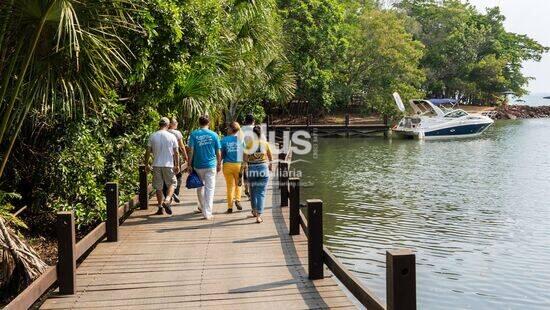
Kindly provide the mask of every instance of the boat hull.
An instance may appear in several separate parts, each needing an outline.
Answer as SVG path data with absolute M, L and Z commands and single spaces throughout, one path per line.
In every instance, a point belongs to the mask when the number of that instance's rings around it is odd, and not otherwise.
M 402 138 L 409 139 L 437 139 L 460 138 L 467 138 L 479 136 L 493 124 L 488 122 L 489 123 L 480 123 L 474 124 L 460 125 L 449 127 L 440 128 L 431 130 L 414 129 L 410 130 L 404 130 L 394 129 L 393 132 L 398 136 Z
M 445 128 L 438 129 L 424 132 L 424 136 L 426 139 L 435 138 L 461 137 L 473 137 L 479 135 L 485 131 L 492 123 L 481 123 L 477 124 L 473 124 L 463 125 Z

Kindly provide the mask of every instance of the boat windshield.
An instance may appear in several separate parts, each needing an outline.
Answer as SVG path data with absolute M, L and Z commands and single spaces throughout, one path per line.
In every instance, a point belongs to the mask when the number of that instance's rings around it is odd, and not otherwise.
M 466 116 L 469 114 L 463 110 L 459 110 L 461 109 L 457 110 L 454 110 L 445 114 L 444 118 L 457 118 L 461 117 Z

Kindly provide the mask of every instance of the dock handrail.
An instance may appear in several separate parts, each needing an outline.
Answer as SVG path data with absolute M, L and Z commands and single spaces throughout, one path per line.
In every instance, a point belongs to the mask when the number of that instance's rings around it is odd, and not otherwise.
M 100 241 L 105 237 L 110 241 L 115 241 L 118 237 L 118 227 L 137 206 L 144 208 L 143 202 L 147 203 L 153 187 L 147 183 L 147 175 L 145 166 L 139 166 L 140 184 L 139 194 L 135 195 L 131 200 L 121 205 L 118 202 L 118 183 L 106 183 L 107 209 L 107 221 L 102 222 L 79 241 L 75 243 L 75 228 L 73 211 L 65 212 L 58 212 L 57 217 L 58 259 L 57 264 L 48 268 L 24 290 L 15 297 L 4 309 L 9 310 L 20 310 L 28 309 L 57 283 L 61 294 L 74 294 L 76 287 L 76 263 L 82 258 Z
M 323 244 L 322 221 L 322 210 L 323 202 L 317 199 L 307 200 L 305 204 L 300 204 L 300 178 L 290 178 L 288 182 L 289 218 L 289 235 L 299 235 L 301 228 L 308 240 L 308 270 L 310 279 L 319 279 L 323 277 L 322 266 L 326 265 L 333 274 L 366 309 L 386 310 L 416 310 L 416 279 L 415 254 L 410 250 L 390 250 L 386 252 L 386 283 L 387 301 L 386 305 L 371 291 Z M 302 211 L 304 209 L 308 210 L 307 218 Z M 284 189 L 281 187 L 281 200 Z M 323 250 L 318 254 L 319 248 Z M 281 206 L 285 205 L 281 201 Z

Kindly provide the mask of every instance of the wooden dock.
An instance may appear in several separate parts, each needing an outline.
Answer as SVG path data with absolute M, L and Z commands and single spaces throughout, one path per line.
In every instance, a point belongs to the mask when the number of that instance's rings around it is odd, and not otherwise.
M 250 215 L 250 204 L 244 196 L 243 211 L 226 214 L 225 180 L 220 172 L 217 178 L 213 221 L 203 220 L 201 215 L 193 212 L 197 207 L 195 190 L 182 189 L 182 202 L 173 207 L 174 214 L 161 216 L 151 215 L 156 211 L 155 202 L 151 199 L 148 210 L 135 210 L 120 227 L 118 242 L 101 241 L 76 270 L 76 293 L 72 295 L 59 295 L 57 291 L 51 294 L 42 305 L 41 309 L 91 308 L 130 309 L 173 309 L 177 308 L 248 309 L 285 309 L 357 308 L 325 266 L 324 279 L 312 281 L 308 279 L 308 250 L 306 235 L 289 236 L 289 208 L 281 208 L 278 188 L 270 186 L 263 223 L 258 225 Z
M 279 125 L 281 124 L 274 125 L 272 124 L 268 125 L 268 130 L 275 132 L 277 136 L 281 136 L 284 131 L 292 133 L 298 131 L 306 131 L 319 137 L 339 137 L 343 136 L 350 137 L 356 136 L 361 137 L 378 135 L 387 133 L 390 128 L 388 125 L 382 123 L 378 124 L 305 124 Z

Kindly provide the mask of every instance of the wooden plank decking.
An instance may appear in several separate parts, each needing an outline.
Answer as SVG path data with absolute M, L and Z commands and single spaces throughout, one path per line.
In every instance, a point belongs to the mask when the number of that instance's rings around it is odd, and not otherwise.
M 156 211 L 152 200 L 148 211 L 136 210 L 120 228 L 119 243 L 101 242 L 77 269 L 77 294 L 70 296 L 60 296 L 55 293 L 44 302 L 41 309 L 62 309 L 71 308 L 150 309 L 201 308 L 224 309 L 279 309 L 356 308 L 328 271 L 324 280 L 309 281 L 307 274 L 307 241 L 304 235 L 288 236 L 288 208 L 280 208 L 273 189 L 269 189 L 263 224 L 256 224 L 250 216 L 250 204 L 244 196 L 244 210 L 225 215 L 225 182 L 220 172 L 217 179 L 214 213 L 214 221 L 203 220 L 201 215 L 193 212 L 196 207 L 196 191 L 182 189 L 182 203 L 173 206 L 174 215 L 170 217 L 150 215 Z

